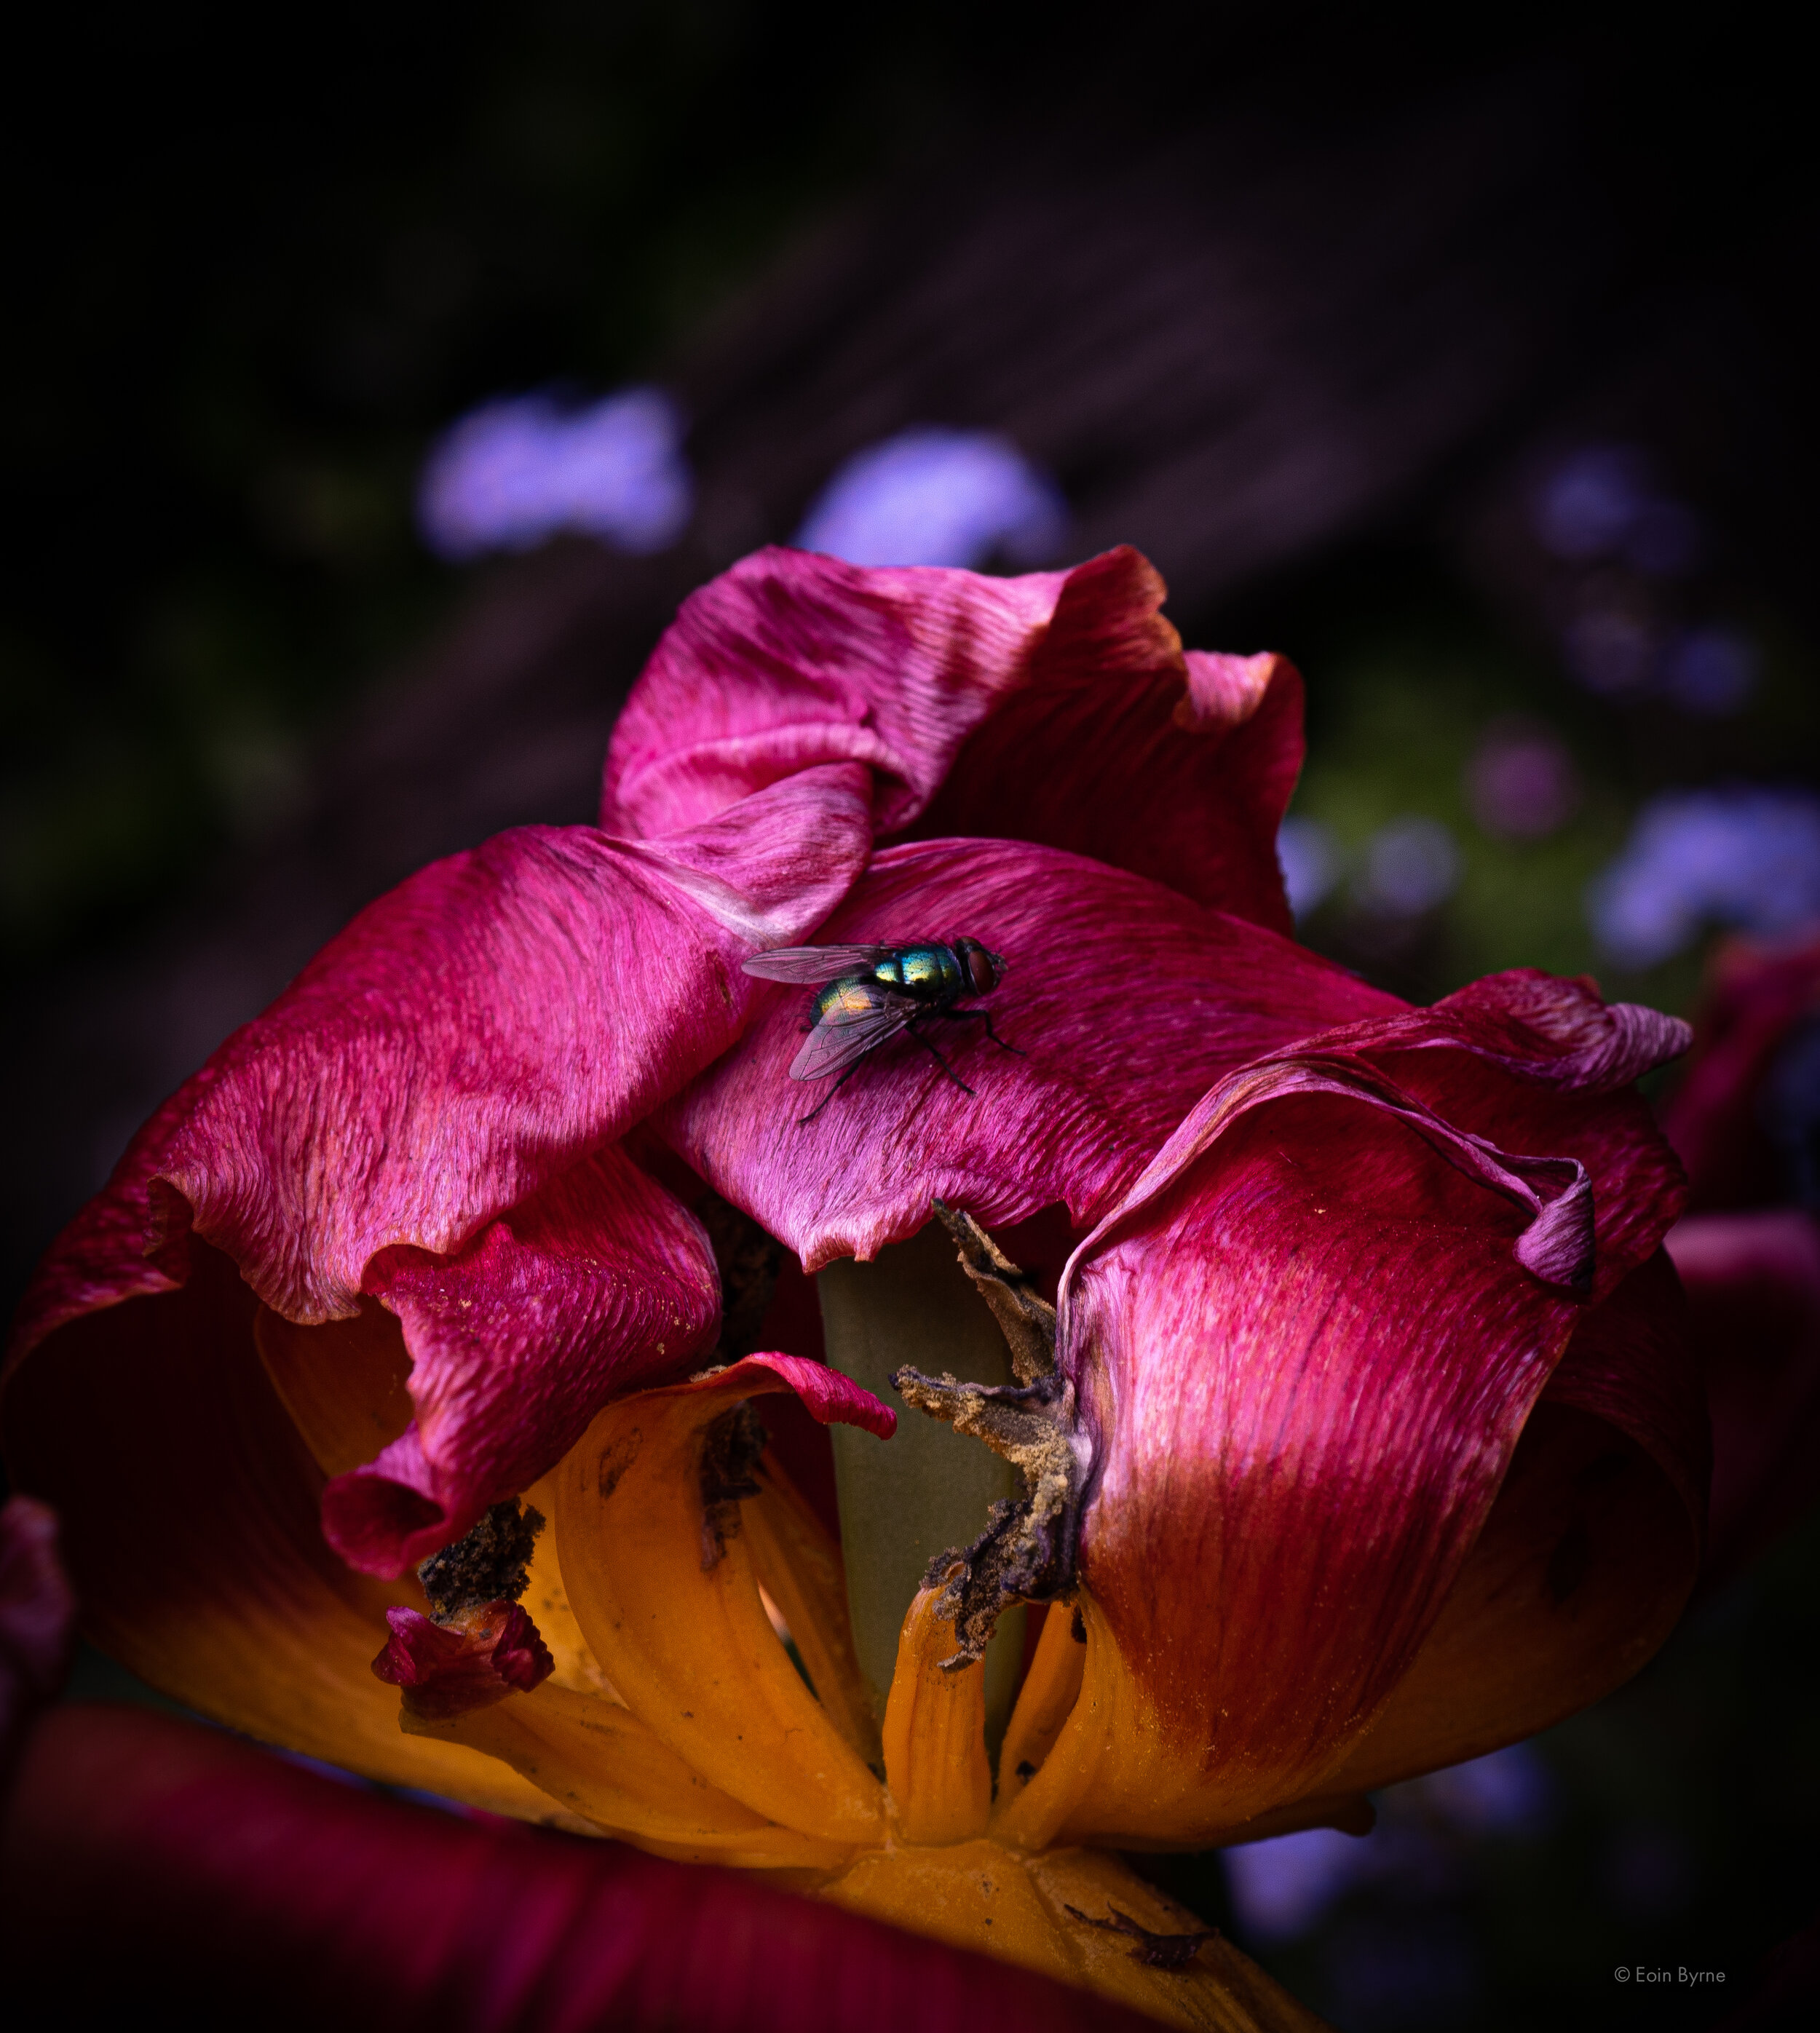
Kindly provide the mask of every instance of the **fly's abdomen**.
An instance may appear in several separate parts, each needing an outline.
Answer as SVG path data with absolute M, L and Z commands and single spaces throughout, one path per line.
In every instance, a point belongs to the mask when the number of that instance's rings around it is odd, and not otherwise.
M 878 972 L 874 969 L 873 976 L 849 974 L 828 983 L 818 991 L 815 998 L 815 1021 L 856 1020 L 866 1016 L 878 1005 L 870 983 Z

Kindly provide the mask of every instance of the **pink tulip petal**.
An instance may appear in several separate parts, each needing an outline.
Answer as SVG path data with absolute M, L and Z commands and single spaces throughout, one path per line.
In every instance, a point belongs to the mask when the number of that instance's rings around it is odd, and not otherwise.
M 612 1391 L 678 1373 L 712 1335 L 719 1290 L 706 1241 L 691 1219 L 609 1145 L 736 1037 L 758 990 L 738 963 L 809 931 L 857 874 L 870 833 L 862 775 L 850 766 L 810 771 L 662 844 L 613 841 L 587 829 L 522 830 L 426 870 L 361 914 L 264 1015 L 237 1035 L 137 1137 L 109 1186 L 53 1247 L 21 1314 L 12 1360 L 95 1307 L 177 1289 L 188 1275 L 192 1234 L 226 1252 L 268 1305 L 297 1323 L 350 1318 L 363 1291 L 380 1294 L 404 1324 L 417 1423 L 376 1461 L 331 1486 L 324 1522 L 337 1547 L 369 1571 L 395 1573 L 466 1529 L 487 1503 L 520 1488 L 560 1457 Z
M 345 1559 L 372 1572 L 398 1573 L 466 1530 L 488 1504 L 520 1492 L 572 1447 L 610 1394 L 671 1376 L 710 1341 L 719 1314 L 719 1284 L 707 1241 L 691 1216 L 616 1148 L 599 1152 L 499 1219 L 455 1256 L 443 1258 L 410 1247 L 380 1250 L 369 1265 L 365 1286 L 399 1317 L 414 1365 L 409 1385 L 417 1414 L 413 1427 L 366 1466 L 335 1478 L 324 1495 L 324 1529 Z
M 617 723 L 605 770 L 601 824 L 614 832 L 653 837 L 705 822 L 735 802 L 818 764 L 863 762 L 874 774 L 876 826 L 886 833 L 908 825 L 934 793 L 961 742 L 999 696 L 1022 681 L 1069 575 L 1057 572 L 1004 579 L 938 568 L 865 569 L 821 555 L 773 548 L 755 553 L 688 597 L 649 662 Z
M 108 1188 L 53 1248 L 25 1304 L 17 1342 L 28 1346 L 62 1320 L 118 1297 L 181 1282 L 188 1230 L 227 1251 L 268 1305 L 298 1322 L 350 1317 L 376 1252 L 403 1245 L 446 1256 L 636 1122 L 734 1039 L 758 989 L 739 966 L 752 952 L 800 938 L 837 902 L 860 867 L 868 835 L 863 777 L 850 767 L 808 773 L 661 845 L 612 841 L 586 828 L 520 829 L 425 869 L 359 915 L 265 1013 L 236 1034 L 136 1140 Z
M 946 841 L 885 849 L 818 939 L 842 943 L 973 935 L 1007 958 L 1009 972 L 986 1002 L 1001 1035 L 1028 1056 L 995 1050 L 979 1023 L 934 1022 L 925 1031 L 975 1093 L 962 1094 L 913 1038 L 901 1037 L 876 1050 L 812 1123 L 798 1121 L 829 1090 L 788 1078 L 809 1000 L 805 990 L 770 987 L 740 1044 L 676 1100 L 658 1120 L 665 1134 L 701 1175 L 797 1251 L 811 1271 L 843 1254 L 868 1257 L 923 1226 L 934 1196 L 965 1207 L 990 1226 L 1021 1220 L 1060 1200 L 1084 1229 L 1115 1202 L 1207 1088 L 1225 1073 L 1314 1031 L 1408 1013 L 1406 1006 L 1268 930 L 1197 906 L 1163 885 L 1054 849 L 1013 842 Z
M 1058 600 L 1050 636 L 1025 684 L 1007 696 L 968 738 L 912 837 L 975 836 L 1039 841 L 1145 875 L 1201 903 L 1286 934 L 1292 925 L 1275 847 L 1277 833 L 1303 762 L 1301 682 L 1283 658 L 1180 652 L 1174 639 L 1142 638 L 1132 623 L 1163 585 L 1133 552 L 1115 552 L 1077 570 Z M 1127 639 L 1105 640 L 1110 623 Z
M 8 1900 L 0 1919 L 11 2001 L 46 2006 L 45 2023 L 76 2025 L 155 2003 L 201 2024 L 245 2020 L 407 2033 L 1137 2033 L 1153 2024 L 1088 1993 L 802 1898 L 747 1874 L 672 1864 L 607 1842 L 584 1842 L 403 1804 L 300 1770 L 223 1735 L 143 1711 L 92 1705 L 62 1709 L 39 1732 L 4 1833 Z
M 1327 1036 L 1235 1072 L 1210 1091 L 1072 1260 L 1062 1282 L 1061 1355 L 1099 1440 L 1082 1548 L 1083 1571 L 1129 1668 L 1162 1718 L 1148 1799 L 1096 1803 L 1102 1828 L 1188 1818 L 1197 1798 L 1208 1828 L 1237 1821 L 1316 1784 L 1339 1747 L 1357 1738 L 1414 1657 L 1487 1513 L 1530 1410 L 1584 1315 L 1571 1292 L 1596 1267 L 1602 1297 L 1653 1250 L 1679 1204 L 1679 1172 L 1633 1095 L 1580 1095 L 1556 1083 L 1578 1076 L 1602 1085 L 1614 1056 L 1588 1047 L 1587 1024 L 1559 1025 L 1555 1061 L 1527 1065 L 1507 1027 L 1487 1051 L 1485 1023 L 1499 1014 L 1495 982 L 1444 1037 L 1445 1007 Z M 1685 1417 L 1657 1422 L 1684 1493 L 1696 1488 L 1701 1436 Z M 1606 1347 L 1608 1392 L 1657 1358 L 1644 1336 Z M 1519 1024 L 1535 984 L 1519 977 L 1507 1020 Z M 1508 1158 L 1511 1143 L 1544 1159 Z
M 1122 548 L 1064 572 L 1004 580 L 926 567 L 871 571 L 817 555 L 773 549 L 755 554 L 691 597 L 654 654 L 618 724 L 605 774 L 602 825 L 651 837 L 704 820 L 737 799 L 821 762 L 860 761 L 871 768 L 880 836 L 1010 837 L 1062 848 L 1148 875 L 1199 900 L 1287 932 L 1290 922 L 1274 841 L 1302 758 L 1300 680 L 1282 659 L 1188 653 L 1162 613 L 1163 582 L 1138 552 Z

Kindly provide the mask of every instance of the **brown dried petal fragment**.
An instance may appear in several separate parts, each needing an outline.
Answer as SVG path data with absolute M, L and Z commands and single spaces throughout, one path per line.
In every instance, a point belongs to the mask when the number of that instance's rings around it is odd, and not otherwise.
M 1009 1348 L 1014 1373 L 1020 1384 L 1030 1384 L 1054 1374 L 1057 1324 L 1056 1309 L 1043 1298 L 1025 1273 L 1011 1262 L 970 1214 L 935 1199 L 933 1210 L 956 1244 L 961 1264 L 990 1306 Z
M 763 1493 L 755 1473 L 770 1437 L 747 1401 L 742 1400 L 706 1428 L 702 1436 L 699 1479 L 703 1512 L 701 1563 L 703 1572 L 710 1571 L 724 1556 L 727 1540 L 736 1535 L 740 1526 L 740 1503 Z
M 1219 1929 L 1211 1928 L 1178 1934 L 1155 1934 L 1108 1904 L 1109 1919 L 1094 1919 L 1069 1904 L 1064 1908 L 1072 1917 L 1095 1929 L 1119 1933 L 1132 1938 L 1139 1944 L 1131 1952 L 1133 1959 L 1149 1967 L 1172 1970 L 1184 1969 L 1207 1941 L 1219 1938 Z

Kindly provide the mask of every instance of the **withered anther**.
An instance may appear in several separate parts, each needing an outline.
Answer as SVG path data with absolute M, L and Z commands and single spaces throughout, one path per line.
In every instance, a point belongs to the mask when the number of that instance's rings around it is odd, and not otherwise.
M 513 1497 L 490 1507 L 464 1537 L 428 1557 L 416 1571 L 429 1601 L 432 1621 L 446 1627 L 466 1612 L 493 1603 L 516 1601 L 526 1589 L 534 1541 L 545 1522 L 540 1513 Z
M 934 1211 L 957 1244 L 961 1263 L 990 1305 L 1009 1346 L 1017 1385 L 990 1386 L 904 1368 L 893 1375 L 893 1383 L 911 1406 L 983 1440 L 1020 1470 L 1025 1487 L 1021 1499 L 1002 1499 L 991 1507 L 985 1531 L 968 1548 L 946 1552 L 929 1564 L 923 1586 L 944 1589 L 938 1608 L 956 1623 L 960 1649 L 942 1664 L 952 1672 L 980 1659 L 1005 1605 L 1017 1599 L 1047 1603 L 1074 1585 L 1080 1495 L 1087 1450 L 1078 1426 L 1073 1388 L 1054 1368 L 1056 1314 L 970 1215 L 937 1201 Z

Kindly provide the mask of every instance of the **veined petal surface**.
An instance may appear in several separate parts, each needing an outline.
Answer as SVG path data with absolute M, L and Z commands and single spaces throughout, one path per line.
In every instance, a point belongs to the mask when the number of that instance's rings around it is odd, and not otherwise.
M 797 1120 L 827 1090 L 788 1079 L 807 1001 L 803 991 L 770 987 L 740 1043 L 661 1113 L 658 1127 L 701 1175 L 798 1252 L 811 1271 L 841 1255 L 867 1258 L 923 1225 L 934 1196 L 965 1207 L 988 1226 L 1017 1221 L 1060 1200 L 1083 1230 L 1111 1207 L 1208 1087 L 1223 1073 L 1315 1031 L 1408 1015 L 1407 1006 L 1271 931 L 1200 905 L 1159 883 L 1056 849 L 1013 841 L 942 840 L 883 849 L 820 936 L 829 943 L 887 942 L 968 934 L 1005 956 L 1009 972 L 986 1002 L 1000 1035 L 1025 1056 L 996 1049 L 977 1021 L 931 1023 L 925 1033 L 974 1091 L 963 1094 L 913 1038 L 902 1037 L 874 1052 L 813 1122 Z
M 1582 1174 L 1590 1202 L 1586 1289 L 1607 1302 L 1657 1245 L 1680 1204 L 1680 1171 L 1634 1095 L 1581 1094 L 1520 1063 L 1525 1053 L 1486 1053 L 1475 1020 L 1444 1040 L 1444 1005 L 1395 1024 L 1374 1027 L 1369 1059 L 1395 1072 L 1399 1100 L 1372 1078 L 1297 1080 L 1294 1069 L 1345 1064 L 1331 1036 L 1230 1075 L 1200 1103 L 1119 1207 L 1077 1251 L 1063 1280 L 1061 1353 L 1099 1438 L 1081 1562 L 1110 1649 L 1097 1697 L 1124 1718 L 1054 1827 L 1161 1839 L 1220 1832 L 1329 1784 L 1416 1657 L 1485 1522 L 1526 1421 L 1577 1328 L 1597 1320 L 1571 1280 L 1525 1260 L 1523 1243 L 1543 1218 L 1483 1170 L 1473 1150 L 1565 1163 Z M 1682 1538 L 1652 1608 L 1679 1609 L 1698 1560 L 1700 1428 L 1684 1406 L 1657 1416 L 1635 1389 L 1625 1419 L 1626 1365 L 1647 1370 L 1663 1353 L 1637 1334 L 1617 1338 L 1578 1400 L 1667 1457 Z M 1561 1026 L 1560 1059 L 1584 1058 L 1583 1027 Z M 1515 982 L 1516 1025 L 1535 984 Z
M 415 1420 L 365 1473 L 335 1485 L 325 1522 L 339 1548 L 372 1571 L 396 1572 L 466 1529 L 485 1504 L 524 1486 L 566 1451 L 612 1389 L 681 1370 L 713 1330 L 718 1289 L 706 1240 L 689 1216 L 609 1145 L 734 1039 L 758 989 L 739 966 L 752 952 L 800 938 L 838 900 L 861 866 L 871 834 L 865 776 L 849 765 L 809 770 L 695 829 L 657 843 L 613 841 L 589 829 L 524 829 L 427 869 L 360 915 L 264 1014 L 235 1035 L 136 1138 L 108 1187 L 54 1245 L 21 1312 L 12 1361 L 94 1309 L 174 1292 L 185 1280 L 196 1238 L 226 1253 L 268 1309 L 301 1327 L 354 1318 L 364 1294 L 376 1294 L 403 1322 Z
M 875 822 L 880 837 L 966 836 L 1020 840 L 1062 848 L 1151 876 L 1200 901 L 1286 932 L 1290 924 L 1274 842 L 1302 756 L 1301 680 L 1281 658 L 1186 653 L 1163 613 L 1163 581 L 1139 552 L 1122 547 L 1069 571 L 1002 579 L 937 568 L 866 569 L 819 555 L 775 549 L 758 552 L 689 598 L 641 678 L 617 727 L 605 772 L 602 825 L 651 837 L 702 821 L 735 800 L 809 766 L 837 759 L 865 763 L 874 774 Z

